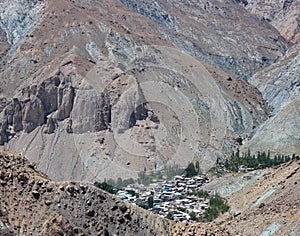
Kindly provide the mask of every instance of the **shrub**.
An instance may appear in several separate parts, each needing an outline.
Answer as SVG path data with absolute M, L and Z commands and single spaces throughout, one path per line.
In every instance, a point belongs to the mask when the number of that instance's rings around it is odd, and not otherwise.
M 103 190 L 112 194 L 115 194 L 116 192 L 113 186 L 109 184 L 104 181 L 105 182 L 101 182 L 101 183 L 96 181 L 94 184 L 94 186 L 95 186 Z
M 198 174 L 195 167 L 194 163 L 190 162 L 192 163 L 189 163 L 187 168 L 185 170 L 185 176 L 188 177 L 192 177 Z
M 229 210 L 229 206 L 228 206 L 223 198 L 216 194 L 216 195 L 211 197 L 209 201 L 209 208 L 205 211 L 203 219 L 206 223 L 207 222 L 211 221 L 218 217 L 219 214 L 227 212 Z
M 200 191 L 194 191 L 192 194 L 199 197 L 200 198 L 208 198 L 209 197 L 209 193 L 208 192 L 203 190 L 198 190 Z

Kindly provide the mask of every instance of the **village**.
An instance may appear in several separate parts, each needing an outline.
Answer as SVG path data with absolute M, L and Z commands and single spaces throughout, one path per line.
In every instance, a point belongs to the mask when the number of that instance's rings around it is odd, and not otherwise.
M 228 173 L 246 173 L 258 169 L 275 166 L 290 160 L 290 156 L 275 156 L 273 161 L 265 151 L 260 154 L 251 156 L 249 152 L 240 156 L 239 150 L 230 158 L 225 160 L 225 162 L 217 161 L 217 164 L 209 170 L 209 173 L 201 173 L 198 162 L 191 163 L 182 171 L 183 175 L 173 175 L 174 177 L 162 175 L 158 178 L 148 178 L 145 171 L 140 174 L 137 182 L 132 180 L 131 184 L 122 185 L 127 187 L 115 188 L 116 184 L 98 183 L 99 187 L 108 190 L 122 200 L 127 201 L 133 204 L 146 209 L 162 216 L 166 218 L 178 221 L 196 222 L 201 221 L 211 221 L 216 218 L 219 214 L 223 213 L 229 210 L 229 206 L 226 204 L 226 200 L 222 199 L 217 193 L 204 191 L 204 185 L 212 181 L 213 176 L 219 177 Z
M 209 206 L 209 195 L 206 191 L 199 190 L 204 184 L 210 182 L 206 174 L 195 176 L 189 178 L 184 176 L 178 175 L 171 180 L 160 180 L 147 186 L 147 187 L 142 184 L 131 184 L 115 193 L 120 199 L 131 202 L 133 204 L 140 206 L 164 217 L 175 220 L 182 221 L 195 221 L 201 217 Z

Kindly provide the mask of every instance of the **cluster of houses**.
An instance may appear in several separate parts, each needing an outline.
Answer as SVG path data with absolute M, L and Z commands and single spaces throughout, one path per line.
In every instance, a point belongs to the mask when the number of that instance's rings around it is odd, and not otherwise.
M 150 211 L 175 220 L 185 221 L 193 221 L 202 215 L 209 206 L 208 201 L 209 203 L 208 195 L 199 194 L 199 190 L 204 184 L 209 182 L 208 176 L 204 175 L 196 176 L 189 178 L 182 176 L 175 176 L 171 181 L 163 180 L 153 183 L 146 187 L 140 184 L 132 184 L 123 189 L 118 191 L 117 195 L 120 199 L 132 202 L 134 204 L 147 207 Z

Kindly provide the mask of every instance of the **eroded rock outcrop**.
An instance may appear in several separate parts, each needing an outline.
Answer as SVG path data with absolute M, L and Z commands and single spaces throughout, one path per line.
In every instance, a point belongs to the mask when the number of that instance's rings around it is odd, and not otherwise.
M 299 152 L 300 142 L 299 130 L 300 126 L 299 114 L 300 108 L 300 62 L 299 45 L 294 45 L 287 53 L 286 55 L 273 65 L 259 72 L 252 77 L 250 81 L 252 83 L 259 89 L 264 97 L 273 108 L 272 116 L 257 129 L 251 140 L 246 143 L 245 148 L 249 147 L 254 150 L 268 149 L 278 153 L 283 153 L 290 154 Z
M 1 128 L 1 135 L 0 144 L 2 145 L 15 135 L 17 132 L 24 131 L 25 133 L 29 133 L 39 126 L 46 124 L 49 129 L 47 132 L 53 133 L 55 127 L 53 124 L 53 119 L 56 119 L 60 121 L 69 117 L 72 110 L 75 96 L 75 91 L 71 84 L 71 81 L 65 81 L 62 75 L 59 72 L 57 75 L 46 80 L 39 85 L 35 85 L 22 90 L 22 94 L 20 98 L 14 98 L 8 106 L 2 111 Z M 46 118 L 50 115 L 50 118 Z

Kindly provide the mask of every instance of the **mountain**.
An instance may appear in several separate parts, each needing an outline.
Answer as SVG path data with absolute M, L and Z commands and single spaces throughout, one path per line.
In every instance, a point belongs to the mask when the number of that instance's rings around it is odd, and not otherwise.
M 235 148 L 250 148 L 254 151 L 271 149 L 274 153 L 283 152 L 288 154 L 299 153 L 299 146 L 297 110 L 299 106 L 298 99 L 298 52 L 296 44 L 297 29 L 293 28 L 293 35 L 282 33 L 283 27 L 261 18 L 260 12 L 254 9 L 254 2 L 226 0 L 222 1 L 156 1 L 112 0 L 108 2 L 100 0 L 68 0 L 36 1 L 22 0 L 12 1 L 5 0 L 0 3 L 0 38 L 1 42 L 0 91 L 0 144 L 7 149 L 21 153 L 37 164 L 37 168 L 56 181 L 70 180 L 91 181 L 108 178 L 124 178 L 135 177 L 145 168 L 148 172 L 161 170 L 165 167 L 176 164 L 184 167 L 191 161 L 199 161 L 204 172 L 213 166 L 218 158 L 227 158 Z M 280 3 L 272 19 L 280 19 L 297 13 L 292 6 L 281 10 Z

